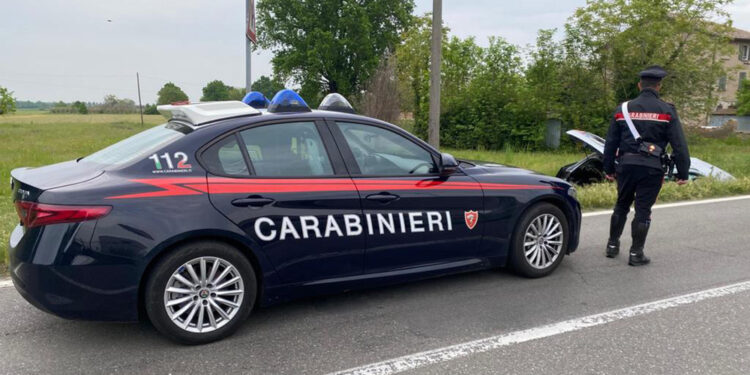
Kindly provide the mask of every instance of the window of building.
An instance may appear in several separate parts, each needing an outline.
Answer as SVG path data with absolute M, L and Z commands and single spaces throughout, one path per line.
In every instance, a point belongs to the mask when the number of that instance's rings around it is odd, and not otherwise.
M 726 91 L 727 78 L 728 77 L 724 76 L 720 78 L 718 84 L 718 90 L 721 91 Z
M 750 45 L 745 44 L 740 46 L 740 53 L 739 57 L 741 61 L 746 61 L 750 60 Z

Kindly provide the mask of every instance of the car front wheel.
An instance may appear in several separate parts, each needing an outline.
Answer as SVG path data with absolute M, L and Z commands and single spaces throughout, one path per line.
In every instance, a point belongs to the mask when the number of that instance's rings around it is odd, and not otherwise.
M 256 294 L 256 277 L 250 262 L 236 249 L 224 243 L 211 241 L 202 241 L 181 246 L 172 251 L 155 265 L 146 286 L 145 307 L 152 324 L 161 332 L 173 340 L 187 344 L 201 344 L 218 340 L 231 335 L 248 316 L 254 305 Z
M 523 276 L 533 278 L 543 277 L 553 272 L 562 261 L 568 244 L 568 223 L 564 214 L 558 207 L 548 203 L 539 203 L 528 210 L 523 214 L 515 231 L 511 245 L 510 258 L 510 264 L 513 270 Z

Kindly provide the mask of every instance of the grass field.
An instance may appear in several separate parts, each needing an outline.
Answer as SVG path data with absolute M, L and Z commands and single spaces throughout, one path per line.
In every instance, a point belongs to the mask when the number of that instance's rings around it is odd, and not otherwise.
M 1 186 L 9 181 L 10 169 L 25 166 L 34 167 L 77 158 L 91 153 L 128 136 L 165 121 L 159 115 L 145 116 L 145 125 L 141 125 L 139 115 L 77 115 L 73 114 L 57 115 L 28 111 L 12 115 L 0 116 L 0 197 L 0 268 L 4 265 L 5 253 L 9 234 L 18 219 L 11 202 L 9 186 Z M 680 187 L 670 183 L 665 186 L 660 201 L 668 201 L 750 193 L 750 139 L 733 138 L 728 140 L 691 139 L 691 153 L 695 156 L 717 165 L 738 177 L 737 182 L 721 183 L 709 180 L 699 181 Z M 583 152 L 544 152 L 445 150 L 460 158 L 489 161 L 526 168 L 554 176 L 561 166 L 583 158 Z M 612 206 L 616 195 L 613 184 L 604 183 L 579 189 L 579 198 L 585 209 L 608 208 Z

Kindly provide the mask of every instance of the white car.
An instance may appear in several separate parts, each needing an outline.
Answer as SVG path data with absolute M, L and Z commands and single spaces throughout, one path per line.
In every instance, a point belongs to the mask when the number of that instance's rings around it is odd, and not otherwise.
M 557 177 L 579 185 L 588 184 L 603 181 L 605 175 L 603 165 L 603 158 L 605 141 L 603 138 L 592 133 L 580 130 L 570 130 L 565 132 L 576 141 L 581 143 L 592 152 L 583 159 L 577 162 L 563 166 L 558 172 Z M 722 181 L 734 180 L 733 176 L 720 168 L 695 157 L 691 157 L 691 164 L 688 177 L 692 180 L 703 177 L 710 177 Z M 667 175 L 670 179 L 673 174 L 674 170 L 667 171 Z

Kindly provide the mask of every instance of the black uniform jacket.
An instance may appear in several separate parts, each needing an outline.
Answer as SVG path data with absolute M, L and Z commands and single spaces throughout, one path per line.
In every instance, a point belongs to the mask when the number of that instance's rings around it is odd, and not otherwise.
M 647 88 L 642 90 L 639 96 L 628 103 L 628 110 L 635 126 L 644 141 L 654 143 L 665 149 L 668 142 L 672 147 L 673 155 L 678 171 L 677 178 L 687 180 L 689 175 L 690 161 L 688 148 L 680 121 L 674 105 L 661 100 L 657 91 Z M 621 106 L 618 106 L 612 118 L 605 144 L 604 155 L 604 169 L 607 174 L 615 174 L 615 158 L 619 155 L 621 164 L 631 164 L 655 167 L 653 157 L 643 156 L 639 157 L 631 154 L 638 154 L 638 144 L 629 129 L 621 111 Z

